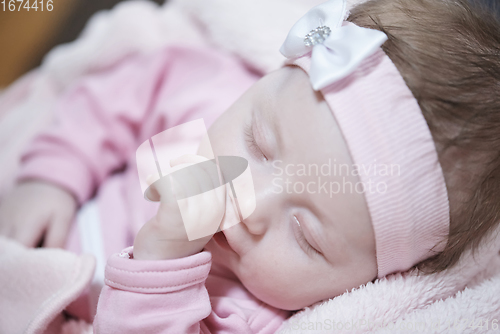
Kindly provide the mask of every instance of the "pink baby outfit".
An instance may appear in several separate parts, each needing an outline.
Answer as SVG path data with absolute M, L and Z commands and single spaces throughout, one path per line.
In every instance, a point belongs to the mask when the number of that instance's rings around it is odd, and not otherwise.
M 84 204 L 77 217 L 93 215 L 99 222 L 98 226 L 93 226 L 90 240 L 82 243 L 81 230 L 87 226 L 87 220 L 77 218 L 79 228 L 74 224 L 66 247 L 76 252 L 88 251 L 88 243 L 95 243 L 97 262 L 95 281 L 104 281 L 104 264 L 99 267 L 99 257 L 110 258 L 106 268 L 106 285 L 99 300 L 99 309 L 95 326 L 97 333 L 223 333 L 273 333 L 290 314 L 274 309 L 257 300 L 239 283 L 220 276 L 209 275 L 211 256 L 207 251 L 183 259 L 147 262 L 121 258 L 113 254 L 131 245 L 137 232 L 157 211 L 157 203 L 146 202 L 142 195 L 136 167 L 135 152 L 140 144 L 154 135 L 174 126 L 203 117 L 207 127 L 257 80 L 258 76 L 233 57 L 213 50 L 190 47 L 169 47 L 147 56 L 132 57 L 108 70 L 86 78 L 70 89 L 68 94 L 58 103 L 54 125 L 37 138 L 23 156 L 19 180 L 39 179 L 54 183 L 70 191 L 82 205 L 92 198 L 92 205 Z M 89 307 L 87 298 L 82 298 L 68 307 L 70 313 L 91 321 L 94 315 Z
M 258 300 L 241 286 L 239 282 L 213 271 L 209 273 L 211 266 L 211 253 L 204 251 L 185 258 L 163 261 L 137 261 L 114 254 L 108 261 L 106 269 L 106 284 L 101 293 L 94 328 L 95 333 L 249 333 L 275 333 L 285 319 L 290 316 L 289 312 L 273 308 Z M 127 251 L 132 252 L 130 247 Z

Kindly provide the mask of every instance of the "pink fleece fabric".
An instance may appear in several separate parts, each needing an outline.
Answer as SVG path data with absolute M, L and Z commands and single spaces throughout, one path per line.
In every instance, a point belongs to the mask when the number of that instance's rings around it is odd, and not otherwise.
M 15 241 L 0 236 L 0 333 L 11 334 L 23 333 L 28 334 L 39 334 L 60 333 L 68 329 L 69 323 L 65 323 L 62 312 L 67 305 L 78 297 L 89 283 L 94 272 L 95 260 L 92 256 L 87 254 L 79 256 L 75 254 L 58 249 L 39 248 L 35 249 L 27 248 Z M 83 333 L 84 325 L 81 331 L 69 331 L 69 333 Z M 70 326 L 79 326 L 77 323 Z
M 106 268 L 106 285 L 100 297 L 97 315 L 94 325 L 97 333 L 274 333 L 290 313 L 272 308 L 253 297 L 238 281 L 213 273 L 209 274 L 211 267 L 211 254 L 204 252 L 182 259 L 166 261 L 138 261 L 121 258 L 113 254 L 130 245 L 141 226 L 157 212 L 157 204 L 144 201 L 138 181 L 135 158 L 135 151 L 140 144 L 152 136 L 168 128 L 202 117 L 207 127 L 257 80 L 258 76 L 241 64 L 236 58 L 205 48 L 172 46 L 146 56 L 133 57 L 117 64 L 114 68 L 86 78 L 73 87 L 58 103 L 56 120 L 50 129 L 40 135 L 25 153 L 19 179 L 42 179 L 59 185 L 72 192 L 81 204 L 96 194 L 105 255 L 110 258 Z M 67 248 L 78 252 L 78 231 L 74 227 Z M 86 317 L 86 310 L 78 305 L 71 305 L 72 315 Z M 114 174 L 118 169 L 123 173 Z

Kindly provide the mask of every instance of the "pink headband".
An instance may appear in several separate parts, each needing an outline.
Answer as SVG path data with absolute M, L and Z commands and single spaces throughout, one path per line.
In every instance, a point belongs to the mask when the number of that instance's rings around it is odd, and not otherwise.
M 382 32 L 359 27 L 351 23 L 343 22 L 346 16 L 345 1 L 332 0 L 312 9 L 294 25 L 281 49 L 282 53 L 290 60 L 286 63 L 299 66 L 309 74 L 314 89 L 322 92 L 343 134 L 354 163 L 359 166 L 370 166 L 375 163 L 399 167 L 399 175 L 359 173 L 362 184 L 386 184 L 386 191 L 364 191 L 375 235 L 379 279 L 393 272 L 406 271 L 416 264 L 443 250 L 449 229 L 449 203 L 443 174 L 431 134 L 417 102 L 393 63 L 380 47 L 387 38 Z

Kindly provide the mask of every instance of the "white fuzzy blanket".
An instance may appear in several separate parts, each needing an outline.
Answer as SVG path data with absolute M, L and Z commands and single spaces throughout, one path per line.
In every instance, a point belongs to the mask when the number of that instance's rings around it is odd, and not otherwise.
M 172 43 L 211 44 L 236 54 L 256 70 L 264 73 L 279 67 L 283 60 L 278 50 L 289 29 L 300 16 L 323 0 L 170 0 L 168 4 L 160 7 L 146 1 L 126 1 L 110 11 L 99 13 L 93 17 L 77 42 L 57 47 L 48 54 L 41 67 L 20 79 L 0 96 L 0 196 L 6 193 L 12 185 L 13 176 L 18 166 L 19 153 L 29 140 L 51 120 L 54 100 L 82 75 L 99 71 L 113 64 L 118 60 L 133 53 L 145 53 Z M 459 266 L 436 275 L 418 276 L 414 273 L 396 274 L 346 293 L 329 301 L 299 312 L 283 325 L 281 333 L 366 333 L 398 333 L 407 332 L 436 333 L 468 333 L 499 332 L 500 308 L 500 238 L 492 237 L 486 242 L 473 260 L 470 254 L 465 254 Z

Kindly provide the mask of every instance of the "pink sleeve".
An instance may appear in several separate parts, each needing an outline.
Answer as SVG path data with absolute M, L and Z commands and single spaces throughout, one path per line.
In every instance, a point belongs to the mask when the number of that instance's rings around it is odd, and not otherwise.
M 219 110 L 242 93 L 255 79 L 242 65 L 233 58 L 209 49 L 173 46 L 149 55 L 131 57 L 105 71 L 86 77 L 68 91 L 56 106 L 54 122 L 48 130 L 38 136 L 22 157 L 22 165 L 18 179 L 41 179 L 57 184 L 73 193 L 80 203 L 87 201 L 99 185 L 114 171 L 123 168 L 140 144 L 151 136 L 188 119 L 212 117 L 211 110 Z
M 238 303 L 226 301 L 222 307 L 215 302 L 219 315 L 213 310 L 205 284 L 211 265 L 211 253 L 205 251 L 185 258 L 159 261 L 140 261 L 121 257 L 116 253 L 108 261 L 105 273 L 105 286 L 100 295 L 94 325 L 94 332 L 110 334 L 115 333 L 125 334 L 130 333 L 206 333 L 256 333 L 255 324 L 259 327 L 258 333 L 274 333 L 274 328 L 268 324 L 275 322 L 278 327 L 284 319 L 280 316 L 280 312 L 267 312 L 263 320 L 266 324 L 260 324 L 252 317 L 245 316 L 245 310 L 238 307 Z M 257 314 L 267 311 L 259 308 Z M 238 299 L 245 299 L 240 292 Z M 254 324 L 250 324 L 249 318 Z

